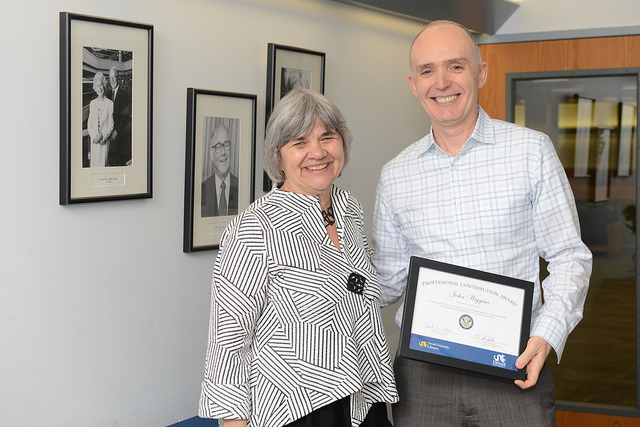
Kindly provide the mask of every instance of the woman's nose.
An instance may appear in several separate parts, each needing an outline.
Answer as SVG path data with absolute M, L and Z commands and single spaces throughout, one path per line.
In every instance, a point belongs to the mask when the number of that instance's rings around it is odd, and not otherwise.
M 322 141 L 317 140 L 315 141 L 311 141 L 309 144 L 309 155 L 314 158 L 322 158 L 326 155 L 326 151 L 324 147 L 321 142 Z

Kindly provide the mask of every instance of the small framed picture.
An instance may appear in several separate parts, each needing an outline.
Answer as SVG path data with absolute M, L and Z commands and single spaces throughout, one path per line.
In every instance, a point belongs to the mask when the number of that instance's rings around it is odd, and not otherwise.
M 281 98 L 293 89 L 298 88 L 312 89 L 324 95 L 325 71 L 325 53 L 295 47 L 269 43 L 268 47 L 267 70 L 266 118 L 264 123 L 267 123 L 272 110 Z M 269 191 L 271 187 L 271 181 L 265 173 L 263 180 L 263 191 Z
M 152 92 L 153 70 L 153 26 L 145 24 L 60 12 L 60 205 L 75 203 L 152 197 Z
M 255 173 L 256 94 L 233 93 L 187 88 L 187 122 L 185 178 L 184 227 L 183 252 L 188 252 L 218 248 L 222 233 L 234 216 L 246 208 L 253 201 Z

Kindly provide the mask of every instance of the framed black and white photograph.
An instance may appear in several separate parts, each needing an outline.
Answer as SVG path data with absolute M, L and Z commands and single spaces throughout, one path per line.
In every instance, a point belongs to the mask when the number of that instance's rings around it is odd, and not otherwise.
M 267 123 L 271 112 L 281 98 L 293 89 L 298 88 L 311 89 L 324 94 L 325 72 L 325 53 L 301 48 L 270 43 L 268 44 L 267 73 L 266 114 L 265 123 Z M 263 191 L 270 191 L 271 181 L 265 173 L 263 179 Z
M 152 93 L 153 71 L 153 25 L 61 12 L 60 17 L 60 204 L 141 198 L 152 198 Z
M 185 176 L 184 227 L 183 252 L 218 248 L 222 233 L 234 216 L 243 210 L 253 201 L 255 173 L 255 149 L 256 95 L 187 88 L 187 123 Z

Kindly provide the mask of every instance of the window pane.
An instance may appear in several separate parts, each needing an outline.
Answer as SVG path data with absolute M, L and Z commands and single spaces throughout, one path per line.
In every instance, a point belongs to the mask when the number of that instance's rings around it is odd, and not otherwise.
M 569 178 L 576 200 L 583 240 L 593 252 L 593 271 L 582 321 L 570 336 L 560 366 L 552 356 L 549 361 L 555 382 L 557 400 L 563 401 L 636 407 L 636 373 L 637 365 L 636 342 L 636 181 L 636 160 L 637 74 L 611 76 L 514 79 L 513 117 L 515 122 L 544 132 L 551 137 Z

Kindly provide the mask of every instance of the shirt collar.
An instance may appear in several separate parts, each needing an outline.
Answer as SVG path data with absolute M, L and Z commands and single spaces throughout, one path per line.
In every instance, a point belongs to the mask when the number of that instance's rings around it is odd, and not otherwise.
M 276 200 L 286 200 L 295 201 L 295 205 L 299 206 L 301 212 L 314 208 L 320 209 L 318 197 L 280 190 L 276 185 L 273 186 L 272 193 Z M 357 216 L 357 213 L 353 212 L 349 203 L 350 193 L 335 185 L 332 185 L 331 196 L 333 210 L 337 217 L 341 218 L 344 216 Z
M 228 173 L 227 174 L 223 180 L 220 179 L 218 175 L 214 172 L 216 188 L 219 192 L 222 181 L 224 181 L 225 185 L 225 189 L 229 189 L 230 185 L 230 172 Z
M 479 116 L 476 125 L 472 134 L 469 139 L 479 143 L 491 144 L 495 144 L 496 141 L 493 123 L 491 119 L 487 113 L 478 105 L 479 112 Z
M 468 146 L 470 142 L 484 143 L 489 144 L 495 144 L 495 135 L 491 119 L 485 111 L 478 105 L 478 110 L 479 112 L 477 122 L 471 135 L 464 146 Z M 430 132 L 419 141 L 418 146 L 419 154 L 424 154 L 431 150 L 436 150 L 437 148 L 433 135 L 433 128 L 431 127 Z M 465 149 L 463 146 L 463 152 Z

